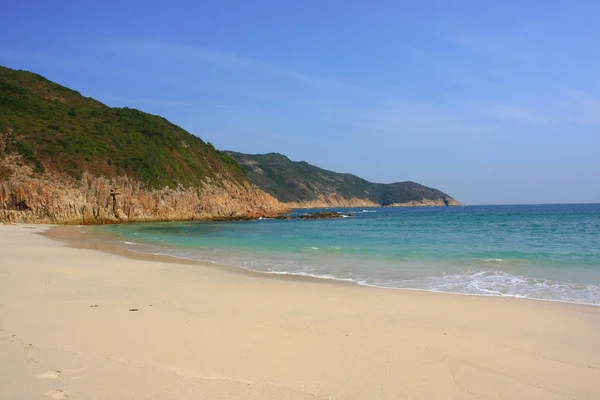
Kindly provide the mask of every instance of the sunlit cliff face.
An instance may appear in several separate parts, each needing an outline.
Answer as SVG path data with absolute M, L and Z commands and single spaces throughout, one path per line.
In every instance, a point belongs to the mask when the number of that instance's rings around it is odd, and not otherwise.
M 23 164 L 18 156 L 9 156 L 0 162 L 5 171 L 10 171 L 7 178 L 0 180 L 0 221 L 21 222 L 66 223 L 88 224 L 145 221 L 189 220 L 229 217 L 257 218 L 261 216 L 273 216 L 287 211 L 285 207 L 271 196 L 249 184 L 235 183 L 224 180 L 217 184 L 207 183 L 198 188 L 180 188 L 146 189 L 139 181 L 126 177 L 105 178 L 86 173 L 79 181 L 65 175 L 53 173 L 35 173 L 31 167 Z

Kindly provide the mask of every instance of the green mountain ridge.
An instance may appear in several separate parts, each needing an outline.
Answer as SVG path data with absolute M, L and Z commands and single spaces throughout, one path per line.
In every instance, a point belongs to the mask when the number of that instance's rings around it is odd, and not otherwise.
M 127 174 L 154 188 L 200 185 L 210 179 L 218 183 L 220 175 L 238 183 L 244 183 L 247 179 L 237 163 L 202 140 L 163 118 L 130 108 L 111 108 L 94 99 L 85 97 L 78 92 L 62 86 L 34 73 L 0 67 L 0 133 L 4 133 L 4 142 L 0 151 L 7 153 L 15 151 L 36 165 L 38 170 L 50 169 L 77 178 L 85 171 L 93 171 L 97 175 L 110 176 Z
M 436 189 L 424 186 L 415 182 L 409 181 L 386 184 L 371 182 L 349 173 L 338 173 L 320 168 L 303 161 L 293 161 L 281 154 L 274 153 L 250 155 L 231 151 L 225 153 L 237 161 L 245 169 L 250 181 L 282 202 L 296 206 L 304 204 L 308 206 L 320 204 L 323 206 L 362 205 L 402 206 L 417 205 L 460 205 L 460 203 L 447 194 Z
M 129 221 L 256 218 L 260 216 L 275 216 L 288 210 L 275 199 L 250 183 L 244 171 L 235 160 L 164 118 L 128 108 L 112 108 L 34 73 L 0 67 L 0 221 L 67 223 L 111 223 Z

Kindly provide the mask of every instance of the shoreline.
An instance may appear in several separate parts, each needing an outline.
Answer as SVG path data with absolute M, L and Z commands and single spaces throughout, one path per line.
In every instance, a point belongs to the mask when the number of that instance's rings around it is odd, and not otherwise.
M 356 282 L 322 278 L 311 276 L 304 276 L 296 274 L 282 274 L 256 271 L 237 266 L 222 264 L 210 261 L 203 261 L 190 259 L 164 254 L 155 254 L 151 253 L 137 252 L 118 246 L 118 241 L 104 242 L 100 245 L 94 244 L 88 240 L 90 238 L 76 238 L 71 230 L 79 226 L 53 225 L 48 227 L 44 232 L 40 232 L 40 235 L 73 248 L 98 251 L 107 254 L 116 255 L 138 261 L 159 262 L 167 263 L 177 265 L 194 265 L 203 268 L 209 268 L 228 273 L 239 274 L 256 278 L 261 278 L 281 280 L 297 280 L 322 284 L 343 285 L 347 285 L 355 287 L 370 287 L 365 285 L 361 285 Z M 89 236 L 93 237 L 93 233 L 88 233 Z M 82 229 L 87 225 L 81 225 Z
M 220 222 L 254 221 L 263 218 L 273 219 L 290 214 L 295 210 L 328 209 L 343 209 L 362 208 L 366 209 L 381 208 L 434 208 L 465 207 L 463 203 L 446 205 L 440 204 L 409 203 L 390 205 L 348 205 L 334 205 L 323 203 L 281 203 L 284 208 L 276 213 L 250 213 L 230 215 L 198 214 L 192 214 L 184 216 L 150 216 L 122 219 L 118 216 L 82 219 L 74 218 L 59 220 L 51 220 L 30 215 L 26 215 L 21 211 L 17 212 L 12 209 L 0 209 L 0 224 L 44 225 L 53 226 L 94 226 L 128 224 L 146 223 L 189 222 L 199 221 Z
M 600 399 L 600 360 L 593 349 L 600 348 L 600 309 L 596 306 L 487 296 L 465 296 L 413 290 L 386 290 L 321 279 L 268 275 L 207 264 L 199 268 L 198 263 L 176 263 L 153 255 L 152 260 L 131 258 L 94 249 L 82 249 L 46 236 L 51 227 L 35 225 L 0 226 L 0 349 L 0 398 L 113 399 L 157 398 L 274 399 L 440 399 L 502 398 L 507 399 Z
M 476 298 L 495 299 L 502 299 L 510 301 L 516 301 L 554 303 L 567 305 L 598 308 L 600 304 L 582 303 L 570 301 L 487 294 L 479 294 L 448 292 L 416 288 L 387 287 L 365 284 L 348 279 L 334 278 L 288 273 L 260 271 L 253 270 L 238 266 L 222 264 L 216 262 L 195 260 L 166 254 L 158 254 L 137 252 L 117 246 L 118 241 L 108 242 L 103 242 L 102 245 L 93 244 L 89 241 L 89 237 L 83 239 L 74 237 L 73 232 L 66 232 L 79 227 L 83 228 L 90 225 L 23 224 L 10 224 L 8 225 L 20 226 L 26 229 L 39 230 L 36 234 L 75 249 L 90 250 L 138 261 L 179 265 L 192 265 L 204 268 L 208 268 L 227 273 L 255 278 L 288 281 L 295 281 L 336 286 L 342 286 L 372 290 L 392 291 L 425 293 L 430 295 L 453 296 L 464 296 Z M 87 233 L 92 237 L 95 235 Z
M 53 240 L 57 240 L 75 248 L 98 250 L 110 254 L 115 254 L 137 260 L 192 265 L 215 268 L 233 273 L 239 273 L 243 275 L 255 276 L 271 279 L 298 279 L 321 284 L 348 285 L 355 287 L 384 290 L 425 292 L 435 294 L 505 299 L 548 302 L 596 307 L 600 307 L 600 304 L 570 301 L 566 300 L 537 298 L 480 293 L 461 293 L 427 289 L 380 286 L 358 282 L 354 280 L 332 277 L 319 276 L 289 272 L 258 271 L 240 266 L 229 265 L 212 261 L 202 261 L 166 254 L 158 254 L 138 252 L 119 246 L 119 240 L 105 240 L 101 245 L 93 245 L 88 239 L 97 237 L 91 232 L 87 232 L 86 238 L 76 237 L 74 230 L 80 226 L 72 225 L 52 225 L 42 234 Z M 89 225 L 81 225 L 82 229 Z

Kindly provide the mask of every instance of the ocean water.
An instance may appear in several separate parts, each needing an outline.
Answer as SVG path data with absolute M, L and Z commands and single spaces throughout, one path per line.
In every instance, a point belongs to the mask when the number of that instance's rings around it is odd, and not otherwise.
M 375 287 L 414 289 L 474 295 L 503 296 L 562 301 L 600 305 L 600 204 L 577 205 L 535 205 L 410 208 L 330 209 L 344 214 L 355 213 L 355 217 L 332 220 L 300 221 L 264 220 L 240 222 L 202 222 L 130 224 L 95 227 L 117 239 L 120 245 L 133 251 L 169 255 L 187 259 L 208 261 L 266 273 L 291 274 L 350 281 Z M 297 210 L 297 214 L 320 210 Z

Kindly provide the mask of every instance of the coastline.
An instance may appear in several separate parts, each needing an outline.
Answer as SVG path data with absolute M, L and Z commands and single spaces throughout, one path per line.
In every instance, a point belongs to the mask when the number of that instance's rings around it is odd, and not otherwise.
M 317 284 L 348 285 L 355 287 L 373 288 L 380 288 L 361 285 L 353 281 L 333 279 L 326 279 L 313 276 L 306 276 L 294 274 L 282 274 L 256 271 L 236 266 L 221 264 L 209 261 L 194 260 L 165 254 L 157 254 L 141 252 L 136 252 L 117 245 L 118 241 L 104 241 L 100 243 L 94 243 L 88 239 L 95 237 L 95 233 L 88 233 L 84 236 L 75 236 L 73 230 L 79 226 L 72 225 L 50 225 L 46 226 L 40 224 L 45 230 L 39 234 L 53 241 L 57 241 L 65 245 L 75 249 L 92 250 L 104 253 L 110 255 L 115 255 L 127 258 L 133 260 L 149 262 L 161 262 L 171 264 L 191 265 L 203 268 L 208 268 L 249 277 L 282 280 L 296 280 L 310 282 Z M 81 227 L 86 227 L 89 225 L 81 225 Z M 29 224 L 33 226 L 38 224 Z
M 0 225 L 0 248 L 4 259 L 0 266 L 0 359 L 0 398 L 181 398 L 186 397 L 279 399 L 452 398 L 557 399 L 562 398 L 593 399 L 600 398 L 600 361 L 592 349 L 600 348 L 600 308 L 586 305 L 489 296 L 466 296 L 409 290 L 388 290 L 320 279 L 272 275 L 206 264 L 179 262 L 156 256 L 140 259 L 75 247 L 38 235 L 50 226 L 24 225 Z
M 119 241 L 115 238 L 106 239 L 101 242 L 93 241 L 97 238 L 98 232 L 88 232 L 77 234 L 74 230 L 80 226 L 70 225 L 51 225 L 41 235 L 64 243 L 75 248 L 101 251 L 108 254 L 119 255 L 129 258 L 142 261 L 161 262 L 189 265 L 195 265 L 206 268 L 215 268 L 233 273 L 237 273 L 248 276 L 284 280 L 288 279 L 295 280 L 302 280 L 315 283 L 341 285 L 349 285 L 354 287 L 383 290 L 389 290 L 412 291 L 457 296 L 491 297 L 495 298 L 510 299 L 521 301 L 537 301 L 561 303 L 596 307 L 600 307 L 600 304 L 554 299 L 550 299 L 493 294 L 489 293 L 465 293 L 415 288 L 380 286 L 363 283 L 348 279 L 302 274 L 291 272 L 275 272 L 259 271 L 247 268 L 210 261 L 202 261 L 166 254 L 162 254 L 133 251 L 125 247 L 119 246 Z M 84 228 L 89 225 L 79 225 Z

